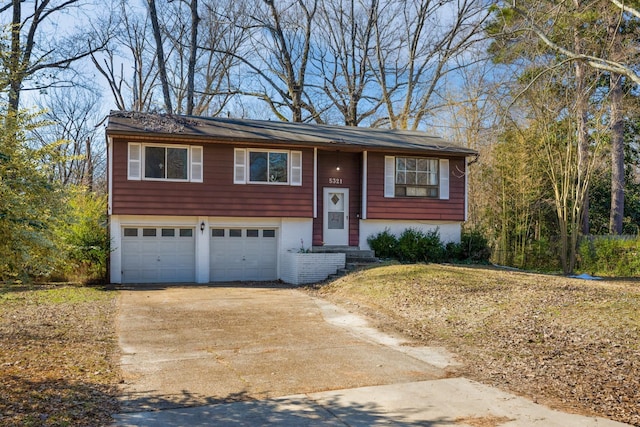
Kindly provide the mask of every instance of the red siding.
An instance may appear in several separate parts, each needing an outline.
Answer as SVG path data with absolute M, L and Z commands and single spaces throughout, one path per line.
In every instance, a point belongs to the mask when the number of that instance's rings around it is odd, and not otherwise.
M 449 200 L 404 197 L 384 198 L 384 154 L 376 153 L 368 153 L 368 168 L 367 219 L 390 219 L 463 221 L 465 213 L 465 195 L 464 158 L 450 158 L 449 193 Z
M 267 217 L 313 217 L 313 150 L 302 148 L 303 172 L 303 186 L 248 184 L 233 184 L 233 145 L 220 145 L 194 144 L 204 146 L 203 159 L 203 183 L 147 181 L 127 181 L 127 141 L 115 140 L 113 144 L 113 167 L 112 210 L 113 214 L 149 215 Z
M 318 217 L 314 219 L 313 242 L 314 245 L 321 245 L 323 240 L 323 223 L 324 219 L 323 210 L 323 195 L 325 187 L 336 188 L 349 188 L 349 245 L 354 246 L 358 246 L 359 242 L 359 225 L 361 202 L 361 179 L 362 153 L 349 153 L 333 151 L 318 151 Z M 343 183 L 331 183 L 329 179 L 341 179 Z M 340 171 L 335 169 L 339 165 Z

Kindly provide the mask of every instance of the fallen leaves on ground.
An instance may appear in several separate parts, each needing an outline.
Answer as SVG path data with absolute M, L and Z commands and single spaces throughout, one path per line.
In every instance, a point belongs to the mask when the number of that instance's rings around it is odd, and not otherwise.
M 0 285 L 0 390 L 0 426 L 58 426 L 71 425 L 90 426 L 111 425 L 111 416 L 118 411 L 117 392 L 118 370 L 115 358 L 117 343 L 115 333 L 115 293 L 101 289 L 70 286 L 42 286 L 26 288 Z
M 640 426 L 640 282 L 623 282 L 587 281 L 555 276 L 531 274 L 493 269 L 435 265 L 394 265 L 359 271 L 311 290 L 338 303 L 349 303 L 378 321 L 380 325 L 392 328 L 429 345 L 443 345 L 455 353 L 465 365 L 457 374 L 511 391 L 558 409 L 599 416 Z

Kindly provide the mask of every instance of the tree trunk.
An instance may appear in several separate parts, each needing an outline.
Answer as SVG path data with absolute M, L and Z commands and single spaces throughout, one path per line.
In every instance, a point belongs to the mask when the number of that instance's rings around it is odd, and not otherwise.
M 190 6 L 191 12 L 191 32 L 190 43 L 191 41 L 188 66 L 187 97 L 187 115 L 192 115 L 194 108 L 195 75 L 195 68 L 197 56 L 198 27 L 200 19 L 198 13 L 198 4 L 197 0 L 191 0 Z
M 622 235 L 623 228 L 624 206 L 625 168 L 624 137 L 624 123 L 622 111 L 622 100 L 623 96 L 622 83 L 622 75 L 611 74 L 610 79 L 610 118 L 611 140 L 611 200 L 609 234 Z
M 21 15 L 21 6 L 22 0 L 12 0 L 13 9 L 11 29 L 11 47 L 10 58 L 9 83 L 8 106 L 10 112 L 16 113 L 19 107 L 20 97 L 23 75 L 22 65 L 21 32 L 22 22 Z
M 155 0 L 147 0 L 147 2 L 149 9 L 150 18 L 152 25 L 156 48 L 159 75 L 161 83 L 164 100 L 165 109 L 168 114 L 172 114 L 173 111 L 167 75 L 163 44 L 156 8 Z
M 575 202 L 578 208 L 577 219 L 577 225 L 581 228 L 582 234 L 589 235 L 589 215 L 588 190 L 585 189 L 584 196 L 581 196 L 581 190 L 583 186 L 587 185 L 587 179 L 589 152 L 588 137 L 588 128 L 587 124 L 588 120 L 587 89 L 585 86 L 587 65 L 578 60 L 575 65 L 576 93 L 575 111 L 577 136 L 578 154 L 577 174 L 578 180 L 577 184 L 578 188 Z M 579 232 L 576 228 L 575 232 Z
M 88 192 L 93 192 L 93 172 L 94 172 L 92 155 L 91 150 L 91 139 L 87 137 L 85 148 L 85 159 L 84 176 L 83 178 L 84 184 Z

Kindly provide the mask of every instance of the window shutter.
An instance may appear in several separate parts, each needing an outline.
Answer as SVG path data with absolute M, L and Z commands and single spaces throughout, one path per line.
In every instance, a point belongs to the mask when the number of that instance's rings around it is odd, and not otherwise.
M 395 157 L 391 156 L 385 156 L 384 187 L 384 197 L 395 197 Z
M 302 186 L 302 152 L 298 151 L 292 151 L 290 154 L 290 185 L 295 186 Z
M 190 176 L 190 182 L 203 182 L 203 146 L 190 146 L 190 156 L 191 162 L 190 167 L 191 171 Z
M 439 170 L 440 168 L 439 177 L 440 180 L 439 185 L 439 198 L 447 200 L 449 199 L 449 159 L 439 159 Z
M 128 143 L 128 180 L 141 180 L 141 167 L 142 147 L 140 143 Z
M 234 184 L 246 184 L 246 149 L 234 149 Z

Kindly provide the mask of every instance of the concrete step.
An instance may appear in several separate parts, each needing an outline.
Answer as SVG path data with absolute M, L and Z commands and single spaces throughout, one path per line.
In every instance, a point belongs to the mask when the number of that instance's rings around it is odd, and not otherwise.
M 349 262 L 377 262 L 378 260 L 375 256 L 374 251 L 370 250 L 362 250 L 358 247 L 348 246 L 312 246 L 312 252 L 325 253 L 345 253 L 346 261 Z

